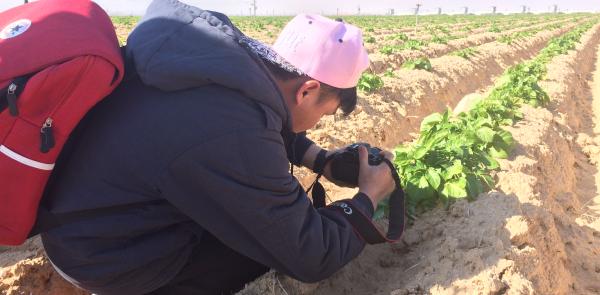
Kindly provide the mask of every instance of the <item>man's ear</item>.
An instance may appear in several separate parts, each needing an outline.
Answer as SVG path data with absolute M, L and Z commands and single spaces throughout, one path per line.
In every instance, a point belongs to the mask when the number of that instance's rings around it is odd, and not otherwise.
M 321 85 L 319 81 L 310 79 L 306 81 L 299 85 L 298 89 L 297 89 L 295 97 L 295 101 L 296 105 L 300 105 L 307 102 L 314 101 L 318 99 L 320 95 Z

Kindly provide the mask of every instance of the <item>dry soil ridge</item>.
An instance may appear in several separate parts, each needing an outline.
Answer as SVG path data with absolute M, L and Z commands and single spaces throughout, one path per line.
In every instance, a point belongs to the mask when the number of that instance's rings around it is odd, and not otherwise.
M 446 44 L 433 43 L 420 50 L 403 50 L 397 53 L 390 55 L 383 55 L 376 50 L 387 43 L 382 44 L 378 43 L 377 47 L 373 46 L 367 46 L 373 61 L 370 69 L 375 73 L 381 74 L 391 67 L 396 68 L 408 60 L 422 57 L 426 57 L 430 59 L 440 57 L 454 51 L 470 47 L 474 47 L 493 42 L 502 36 L 506 36 L 514 33 L 527 31 L 538 28 L 541 28 L 555 24 L 567 24 L 572 23 L 571 20 L 566 19 L 536 24 L 530 26 L 518 27 L 505 31 L 496 33 L 492 32 L 481 32 L 476 34 L 471 33 L 457 39 L 451 40 Z

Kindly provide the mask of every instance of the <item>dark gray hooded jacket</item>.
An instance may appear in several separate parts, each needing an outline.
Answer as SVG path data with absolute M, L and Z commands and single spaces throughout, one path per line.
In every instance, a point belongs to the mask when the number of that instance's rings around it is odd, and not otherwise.
M 127 209 L 99 216 L 95 215 L 55 228 L 41 235 L 50 260 L 68 280 L 92 292 L 103 294 L 140 294 L 154 290 L 171 280 L 183 266 L 204 232 L 208 231 L 229 247 L 259 262 L 300 280 L 312 282 L 326 278 L 357 256 L 366 245 L 342 214 L 330 208 L 315 209 L 297 180 L 289 173 L 290 161 L 298 163 L 311 142 L 303 136 L 295 136 L 289 132 L 290 115 L 279 91 L 261 60 L 238 41 L 242 35 L 224 15 L 206 11 L 171 0 L 156 0 L 149 7 L 146 15 L 128 39 L 128 55 L 135 67 L 138 76 L 125 82 L 86 116 L 61 156 L 44 199 L 45 207 L 56 214 L 123 206 Z M 373 209 L 368 199 L 361 197 L 353 200 L 370 217 Z

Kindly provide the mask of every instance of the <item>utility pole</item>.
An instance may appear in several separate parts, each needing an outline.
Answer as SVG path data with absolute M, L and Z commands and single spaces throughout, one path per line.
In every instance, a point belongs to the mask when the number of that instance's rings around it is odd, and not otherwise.
M 252 0 L 250 8 L 251 8 L 251 13 L 253 13 L 253 16 L 256 16 L 257 4 L 256 0 Z
M 526 7 L 527 9 L 526 5 L 522 5 L 522 13 L 526 13 Z
M 415 13 L 415 34 L 417 33 L 418 21 L 418 16 L 420 8 L 423 5 L 421 4 L 416 4 Z
M 554 13 L 556 14 L 558 11 L 558 5 L 554 4 Z
M 389 12 L 391 16 L 395 15 L 395 9 L 394 8 L 390 8 Z
M 340 11 L 339 13 L 339 8 L 336 8 L 336 15 L 340 16 L 339 15 Z
M 440 7 L 438 7 L 438 15 L 441 15 L 442 13 L 442 8 Z
M 361 13 L 361 9 L 359 4 L 357 11 L 358 9 L 358 15 L 362 14 Z
M 420 9 L 420 7 L 423 5 L 421 4 L 416 4 L 415 12 L 415 16 L 416 15 L 418 16 Z
M 464 13 L 465 15 L 468 14 L 468 7 L 467 6 L 463 7 L 464 9 Z
M 29 2 L 29 0 L 24 0 L 24 4 L 30 3 Z
M 496 14 L 497 8 L 496 6 L 492 6 L 492 14 Z

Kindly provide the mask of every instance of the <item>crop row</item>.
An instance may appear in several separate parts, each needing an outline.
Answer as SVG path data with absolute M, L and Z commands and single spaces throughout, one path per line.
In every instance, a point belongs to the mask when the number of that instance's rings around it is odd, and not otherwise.
M 414 39 L 409 38 L 407 35 L 400 33 L 386 37 L 387 42 L 377 42 L 382 45 L 379 49 L 379 53 L 386 55 L 402 55 L 403 53 L 407 55 L 415 55 L 409 51 L 422 51 L 421 57 L 427 57 L 431 58 L 443 55 L 450 51 L 464 48 L 465 45 L 479 45 L 508 37 L 512 37 L 513 34 L 532 35 L 543 29 L 555 29 L 566 23 L 563 21 L 556 21 L 558 22 L 545 23 L 529 26 L 522 27 L 516 26 L 510 30 L 501 33 L 491 32 L 487 32 L 478 34 L 458 35 L 441 34 Z M 439 45 L 448 45 L 448 48 L 439 48 Z M 370 43 L 372 39 L 367 38 L 365 42 Z M 372 53 L 375 48 L 369 48 Z
M 519 14 L 511 15 L 480 16 L 470 15 L 455 15 L 451 16 L 447 15 L 435 16 L 437 15 L 419 16 L 419 26 L 436 25 L 453 25 L 464 26 L 466 25 L 484 23 L 489 20 L 501 20 L 511 21 L 536 18 L 545 18 L 549 19 L 557 15 L 542 15 L 538 16 Z M 396 30 L 405 27 L 414 27 L 415 23 L 415 16 L 369 16 L 343 15 L 342 18 L 346 21 L 365 29 L 371 28 Z M 245 17 L 234 16 L 230 19 L 240 28 L 250 28 L 263 29 L 270 26 L 282 28 L 292 17 L 288 16 L 269 16 Z M 334 18 L 339 16 L 330 16 Z
M 574 17 L 582 17 L 587 14 L 544 14 L 540 15 L 524 14 L 513 14 L 509 15 L 451 15 L 419 16 L 418 26 L 415 27 L 415 16 L 354 16 L 346 15 L 340 16 L 347 22 L 356 25 L 361 28 L 366 35 L 383 35 L 399 33 L 406 33 L 410 36 L 415 31 L 420 34 L 424 32 L 435 33 L 457 31 L 468 33 L 477 33 L 494 28 L 499 29 L 512 25 L 532 25 L 537 23 Z M 291 18 L 290 16 L 270 16 L 246 17 L 232 16 L 232 22 L 251 37 L 273 39 Z M 329 16 L 335 18 L 339 16 Z
M 475 34 L 490 33 L 499 33 L 520 28 L 533 26 L 546 23 L 555 23 L 566 20 L 566 18 L 555 19 L 548 21 L 542 18 L 537 20 L 511 21 L 494 21 L 485 24 L 481 23 L 463 26 L 461 26 L 428 25 L 418 30 L 411 28 L 397 32 L 389 33 L 385 33 L 369 28 L 365 29 L 365 39 L 367 43 L 376 43 L 381 46 L 390 45 L 401 45 L 397 41 L 418 40 L 425 45 L 428 43 L 446 43 L 451 40 L 464 38 Z
M 497 159 L 507 158 L 513 147 L 513 136 L 502 127 L 511 125 L 522 118 L 520 106 L 526 103 L 535 106 L 543 106 L 548 103 L 549 97 L 538 84 L 546 72 L 546 64 L 554 57 L 575 48 L 584 32 L 591 28 L 595 22 L 589 22 L 561 36 L 552 39 L 544 49 L 533 59 L 510 68 L 505 72 L 487 98 L 480 101 L 470 111 L 454 114 L 449 110 L 443 113 L 435 113 L 422 120 L 419 137 L 414 143 L 397 147 L 395 163 L 407 196 L 409 214 L 414 217 L 417 212 L 442 204 L 447 205 L 453 199 L 465 198 L 474 199 L 481 193 L 493 188 L 495 184 L 491 173 L 500 168 Z M 378 208 L 377 215 L 382 216 L 388 208 L 384 201 Z
M 358 87 L 364 91 L 375 91 L 383 87 L 384 85 L 380 75 L 390 77 L 395 77 L 397 72 L 393 65 L 400 63 L 402 68 L 409 69 L 421 69 L 429 71 L 434 69 L 427 56 L 420 52 L 411 52 L 405 56 L 400 54 L 392 55 L 388 57 L 383 56 L 383 61 L 381 55 L 373 57 L 371 68 L 371 73 L 365 73 L 364 77 Z M 501 45 L 497 43 L 486 42 L 477 46 L 461 48 L 453 51 L 448 48 L 445 50 L 440 50 L 441 55 L 447 54 L 461 57 L 466 59 L 470 59 L 479 54 L 481 48 L 490 46 L 487 45 Z M 538 27 L 524 31 L 517 31 L 508 35 L 515 34 L 511 42 L 505 42 L 505 44 L 515 46 L 511 44 L 520 40 L 534 37 L 535 35 L 547 30 L 560 30 L 556 25 L 547 25 L 542 27 Z M 568 28 L 575 25 L 569 23 L 565 23 L 559 28 Z M 517 38 L 516 34 L 521 34 Z M 382 68 L 387 66 L 387 70 Z M 369 83 L 371 87 L 367 86 Z M 498 40 L 497 42 L 503 43 Z

